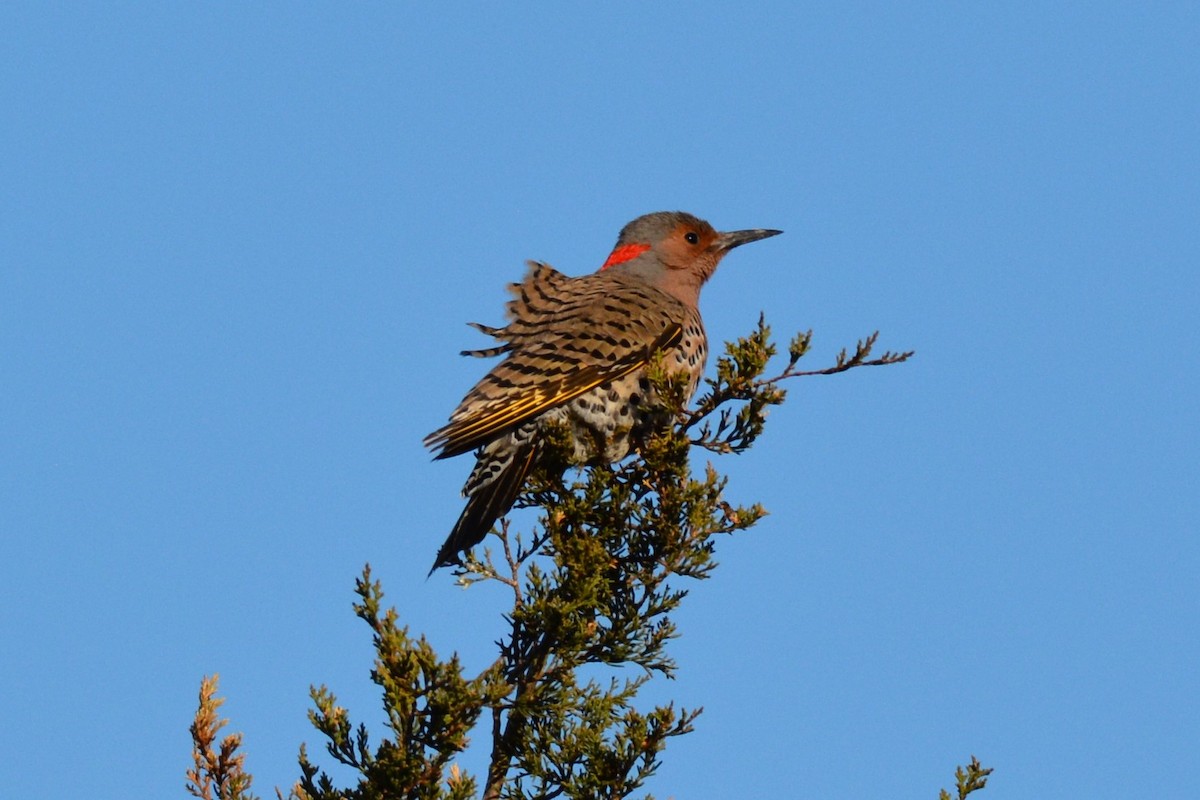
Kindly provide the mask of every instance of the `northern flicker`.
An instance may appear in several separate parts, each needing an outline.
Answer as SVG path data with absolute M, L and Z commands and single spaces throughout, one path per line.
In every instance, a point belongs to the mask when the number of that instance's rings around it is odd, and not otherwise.
M 543 263 L 531 262 L 524 280 L 509 287 L 514 296 L 506 306 L 507 325 L 501 328 L 471 324 L 500 342 L 497 346 L 462 353 L 480 357 L 505 357 L 469 391 L 450 416 L 449 423 L 424 439 L 439 460 L 477 449 L 477 462 L 462 491 L 468 503 L 436 557 L 433 569 L 461 562 L 458 556 L 478 543 L 511 507 L 542 451 L 543 432 L 549 422 L 569 432 L 575 464 L 611 463 L 626 457 L 651 427 L 671 418 L 657 403 L 643 369 L 655 353 L 661 351 L 666 369 L 689 374 L 688 398 L 695 392 L 706 364 L 707 340 L 698 307 L 699 292 L 726 253 L 737 246 L 782 233 L 768 228 L 719 233 L 709 223 L 684 212 L 657 212 L 634 219 L 621 230 L 615 247 L 598 272 L 571 278 Z

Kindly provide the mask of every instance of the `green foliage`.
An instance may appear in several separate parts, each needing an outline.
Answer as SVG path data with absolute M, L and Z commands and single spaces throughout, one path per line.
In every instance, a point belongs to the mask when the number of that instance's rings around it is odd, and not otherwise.
M 717 453 L 740 453 L 748 449 L 762 432 L 769 407 L 781 404 L 787 396 L 780 384 L 790 378 L 837 374 L 857 367 L 889 365 L 904 362 L 913 355 L 912 351 L 897 353 L 887 352 L 875 359 L 870 359 L 878 331 L 858 342 L 852 357 L 843 348 L 833 367 L 809 371 L 797 370 L 798 362 L 809 352 L 812 331 L 798 334 L 790 341 L 788 363 L 783 371 L 771 377 L 764 377 L 768 364 L 777 352 L 764 318 L 760 315 L 757 327 L 750 335 L 726 344 L 726 353 L 718 359 L 717 379 L 707 381 L 708 389 L 682 423 L 684 431 L 699 424 L 699 434 L 691 443 Z M 733 409 L 729 403 L 741 403 Z
M 972 792 L 983 789 L 986 785 L 988 776 L 994 771 L 990 768 L 983 768 L 975 756 L 972 756 L 970 762 L 965 769 L 961 766 L 956 768 L 957 793 L 956 800 L 964 800 Z M 955 800 L 944 788 L 939 795 L 939 800 Z
M 712 569 L 713 535 L 750 528 L 763 514 L 761 507 L 733 508 L 720 499 L 725 482 L 710 468 L 701 481 L 690 477 L 687 461 L 688 441 L 682 430 L 670 429 L 648 442 L 640 459 L 629 460 L 618 468 L 598 467 L 586 471 L 584 480 L 567 485 L 559 474 L 541 470 L 531 483 L 531 495 L 546 512 L 541 533 L 530 548 L 511 547 L 503 533 L 504 561 L 498 565 L 488 554 L 482 561 L 468 561 L 462 580 L 499 579 L 512 588 L 513 602 L 508 633 L 501 643 L 501 667 L 511 690 L 505 702 L 493 708 L 493 721 L 498 732 L 487 783 L 498 797 L 540 797 L 555 789 L 570 797 L 625 796 L 639 788 L 657 767 L 666 739 L 689 732 L 697 711 L 677 711 L 669 704 L 642 714 L 630 705 L 637 690 L 652 674 L 672 675 L 676 667 L 665 646 L 677 634 L 670 616 L 687 594 L 677 581 L 707 577 Z M 594 680 L 578 684 L 579 668 L 597 664 L 634 664 L 644 671 L 636 678 L 602 684 Z M 553 561 L 544 567 L 532 558 L 538 547 Z
M 666 647 L 677 634 L 672 616 L 687 595 L 687 583 L 712 575 L 715 537 L 750 529 L 766 512 L 760 505 L 732 506 L 725 498 L 726 481 L 710 464 L 695 477 L 688 459 L 694 445 L 718 453 L 741 453 L 763 432 L 768 409 L 784 401 L 783 379 L 904 361 L 911 352 L 869 359 L 875 335 L 860 342 L 853 357 L 842 351 L 835 366 L 808 373 L 796 367 L 809 348 L 811 332 L 792 339 L 787 366 L 773 377 L 764 377 L 776 350 L 762 318 L 755 331 L 728 346 L 695 409 L 644 442 L 637 457 L 564 475 L 565 459 L 548 458 L 533 475 L 518 504 L 541 508 L 540 522 L 526 541 L 503 521 L 496 532 L 498 552 L 469 553 L 455 577 L 465 586 L 489 580 L 507 586 L 512 598 L 494 664 L 468 678 L 456 656 L 441 660 L 424 638 L 412 638 L 392 608 L 384 610 L 382 589 L 367 567 L 356 585 L 355 613 L 371 628 L 376 654 L 371 677 L 382 691 L 389 735 L 376 742 L 323 685 L 312 690 L 311 721 L 325 738 L 329 756 L 360 774 L 356 786 L 342 789 L 300 749 L 300 778 L 288 795 L 299 800 L 370 800 L 388 798 L 482 798 L 625 797 L 637 791 L 656 770 L 668 739 L 691 732 L 699 709 L 677 709 L 670 703 L 643 710 L 636 706 L 637 691 L 654 676 L 672 677 L 677 668 Z M 189 786 L 204 791 L 223 775 L 232 800 L 251 800 L 248 774 L 240 784 L 241 755 L 234 770 L 211 751 L 213 708 L 210 690 L 206 739 L 197 738 L 196 765 Z M 478 729 L 490 735 L 490 756 L 482 784 L 454 762 Z M 647 374 L 666 407 L 684 408 L 686 377 L 667 373 L 657 360 Z M 624 664 L 640 668 L 632 677 L 587 678 Z M 548 435 L 550 451 L 565 444 L 552 430 Z
M 495 670 L 490 670 L 473 679 L 464 678 L 456 655 L 442 662 L 424 637 L 414 640 L 398 623 L 395 609 L 382 610 L 383 591 L 378 581 L 372 581 L 369 565 L 356 583 L 355 613 L 371 627 L 377 657 L 370 677 L 382 690 L 391 737 L 381 741 L 373 751 L 366 726 L 353 727 L 346 709 L 337 704 L 335 696 L 324 686 L 313 688 L 311 695 L 315 708 L 308 713 L 313 725 L 328 739 L 327 750 L 334 759 L 358 771 L 362 776 L 356 789 L 336 790 L 331 779 L 311 763 L 302 747 L 299 758 L 302 776 L 293 793 L 296 797 L 315 800 L 391 798 L 474 798 L 476 786 L 472 778 L 457 771 L 444 787 L 442 777 L 451 759 L 468 745 L 468 732 L 474 727 L 485 704 L 497 702 L 504 689 Z

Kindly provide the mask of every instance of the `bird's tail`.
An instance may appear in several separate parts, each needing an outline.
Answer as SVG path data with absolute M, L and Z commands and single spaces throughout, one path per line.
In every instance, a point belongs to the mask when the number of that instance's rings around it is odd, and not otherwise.
M 531 430 L 529 435 L 523 436 L 518 432 L 497 441 L 480 451 L 477 463 L 464 488 L 467 503 L 450 534 L 439 550 L 430 575 L 438 568 L 462 563 L 460 555 L 482 541 L 499 518 L 511 508 L 536 460 L 540 448 Z

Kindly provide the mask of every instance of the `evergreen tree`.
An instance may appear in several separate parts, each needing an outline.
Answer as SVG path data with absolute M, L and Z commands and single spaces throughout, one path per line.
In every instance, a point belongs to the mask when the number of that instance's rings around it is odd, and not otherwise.
M 565 471 L 565 436 L 557 445 L 564 459 L 545 459 L 517 504 L 541 509 L 540 525 L 525 537 L 500 524 L 494 547 L 470 554 L 456 574 L 465 585 L 492 580 L 507 586 L 513 597 L 496 661 L 479 675 L 467 676 L 456 656 L 441 660 L 424 638 L 414 638 L 383 603 L 383 590 L 367 566 L 356 584 L 355 612 L 371 629 L 377 656 L 370 676 L 383 692 L 388 731 L 376 742 L 323 685 L 313 689 L 310 720 L 326 739 L 328 755 L 359 773 L 357 786 L 341 788 L 299 748 L 300 778 L 286 795 L 297 800 L 370 800 L 386 798 L 624 798 L 637 791 L 656 770 L 667 740 L 691 731 L 699 709 L 678 709 L 670 703 L 642 712 L 633 703 L 640 688 L 655 675 L 672 676 L 676 667 L 666 648 L 676 633 L 671 614 L 687 596 L 686 582 L 712 575 L 714 536 L 747 530 L 766 513 L 760 505 L 733 507 L 722 498 L 726 480 L 709 464 L 700 476 L 692 475 L 688 455 L 695 447 L 718 453 L 743 453 L 762 433 L 768 409 L 785 401 L 784 380 L 906 361 L 911 352 L 870 357 L 877 334 L 859 343 L 853 355 L 843 351 L 830 368 L 803 372 L 798 364 L 809 348 L 811 332 L 793 338 L 783 370 L 768 377 L 768 366 L 777 351 L 761 318 L 755 332 L 728 346 L 695 409 L 680 413 L 677 424 L 647 441 L 637 456 L 613 466 Z M 188 772 L 188 791 L 205 800 L 250 800 L 252 779 L 244 768 L 240 733 L 217 740 L 221 726 L 215 676 L 202 681 L 199 709 L 192 727 L 194 765 Z M 487 773 L 470 776 L 455 762 L 472 735 L 491 738 Z M 683 380 L 652 366 L 651 380 L 662 395 L 683 407 Z M 988 772 L 974 760 L 957 774 L 959 799 L 984 786 Z M 635 676 L 599 681 L 580 674 L 589 665 L 637 665 Z

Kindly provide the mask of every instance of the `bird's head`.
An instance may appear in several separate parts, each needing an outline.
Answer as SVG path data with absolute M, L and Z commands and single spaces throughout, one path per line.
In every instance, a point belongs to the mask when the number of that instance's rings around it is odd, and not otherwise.
M 601 269 L 613 269 L 638 276 L 687 302 L 695 303 L 700 289 L 713 273 L 724 255 L 737 246 L 782 233 L 771 229 L 754 229 L 720 233 L 707 222 L 685 212 L 654 212 L 634 219 L 621 230 L 616 245 Z

